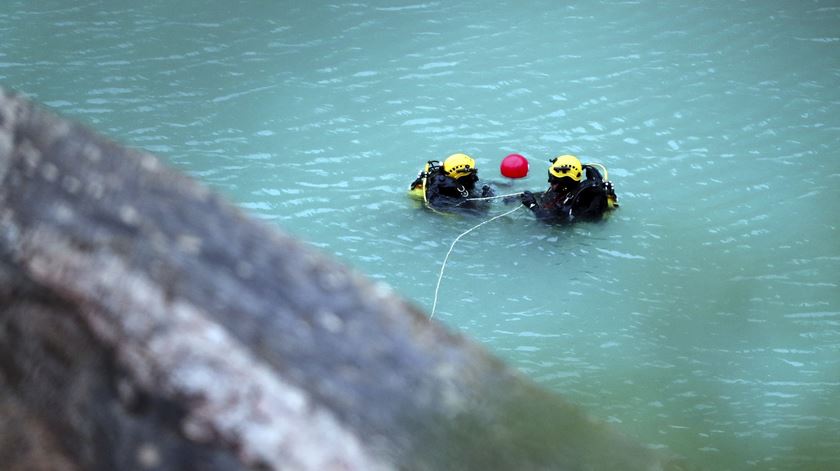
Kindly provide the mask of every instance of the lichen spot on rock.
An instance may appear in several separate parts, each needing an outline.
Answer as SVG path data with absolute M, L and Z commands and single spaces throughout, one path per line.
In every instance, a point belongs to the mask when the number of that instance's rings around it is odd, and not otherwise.
M 159 467 L 161 464 L 161 454 L 157 447 L 149 443 L 142 443 L 137 450 L 137 460 L 139 465 L 143 468 L 151 469 Z

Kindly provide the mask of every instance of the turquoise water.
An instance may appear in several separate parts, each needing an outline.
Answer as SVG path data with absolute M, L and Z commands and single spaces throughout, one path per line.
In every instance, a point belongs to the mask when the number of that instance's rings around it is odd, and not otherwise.
M 299 236 L 431 311 L 439 268 L 453 238 L 486 219 L 514 207 L 498 203 L 486 217 L 443 217 L 416 207 L 404 191 L 424 162 L 461 151 L 476 157 L 483 180 L 502 182 L 497 166 L 505 154 L 519 151 L 531 160 L 531 174 L 499 192 L 543 189 L 548 158 L 564 152 L 607 165 L 623 207 L 604 222 L 550 228 L 521 210 L 480 227 L 457 243 L 446 267 L 434 318 L 478 341 L 546 387 L 563 394 L 593 414 L 650 446 L 668 449 L 710 469 L 813 470 L 840 469 L 840 71 L 840 4 L 835 1 L 690 1 L 354 2 L 84 2 L 11 0 L 0 13 L 0 83 L 131 146 L 146 148 L 220 191 L 255 216 Z

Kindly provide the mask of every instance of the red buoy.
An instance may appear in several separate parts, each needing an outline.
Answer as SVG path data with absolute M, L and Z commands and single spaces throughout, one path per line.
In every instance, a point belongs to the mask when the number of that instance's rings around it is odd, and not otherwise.
M 514 153 L 505 157 L 502 161 L 500 167 L 501 174 L 506 177 L 515 179 L 518 178 L 522 178 L 526 176 L 528 172 L 529 166 L 527 159 L 523 156 L 519 154 Z

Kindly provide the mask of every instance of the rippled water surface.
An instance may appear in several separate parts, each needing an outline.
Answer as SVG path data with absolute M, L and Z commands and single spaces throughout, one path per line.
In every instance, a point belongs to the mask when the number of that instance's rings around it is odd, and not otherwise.
M 669 449 L 709 469 L 840 469 L 840 49 L 840 4 L 835 1 L 691 1 L 353 2 L 142 2 L 13 0 L 0 11 L 0 83 L 127 144 L 149 150 L 224 193 L 250 213 L 299 236 L 430 310 L 440 266 L 453 238 L 480 222 L 513 207 L 498 202 L 486 217 L 445 217 L 420 209 L 404 192 L 423 162 L 460 151 L 476 156 L 483 180 L 502 182 L 497 166 L 505 154 L 519 151 L 531 160 L 531 175 L 500 189 L 501 193 L 543 188 L 548 158 L 564 152 L 607 165 L 623 206 L 605 222 L 549 228 L 520 210 L 476 229 L 456 245 L 446 266 L 435 318 L 482 343 L 546 387 L 562 393 L 595 415 L 648 445 Z

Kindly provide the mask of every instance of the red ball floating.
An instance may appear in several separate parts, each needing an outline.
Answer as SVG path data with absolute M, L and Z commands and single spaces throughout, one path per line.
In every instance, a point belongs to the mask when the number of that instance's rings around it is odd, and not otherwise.
M 529 166 L 527 159 L 523 156 L 519 154 L 514 153 L 505 157 L 500 164 L 500 170 L 502 175 L 506 177 L 515 179 L 518 178 L 522 178 L 526 176 L 528 172 Z

